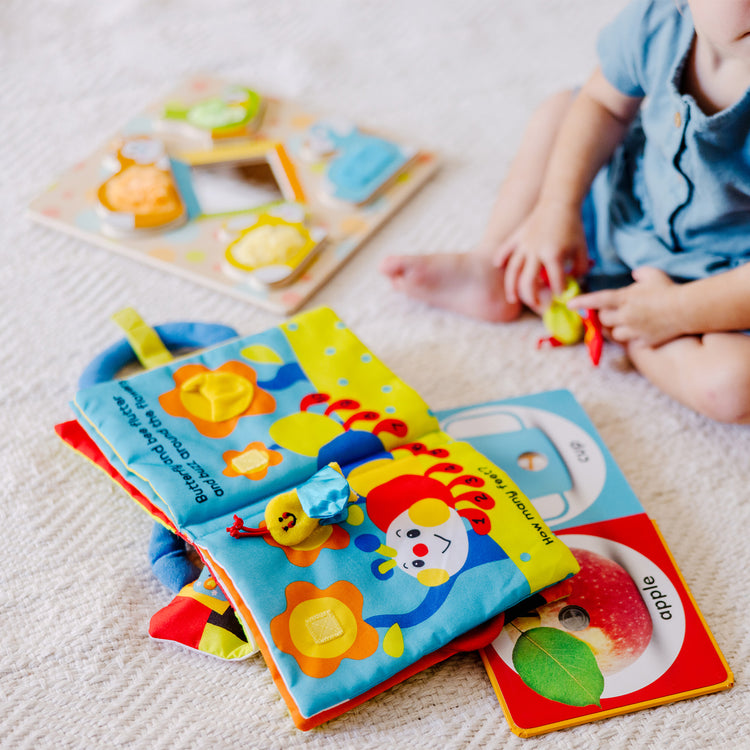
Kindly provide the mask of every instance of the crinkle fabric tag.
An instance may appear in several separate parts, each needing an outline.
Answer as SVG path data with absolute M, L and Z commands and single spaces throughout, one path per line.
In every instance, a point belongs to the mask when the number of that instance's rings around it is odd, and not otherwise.
M 323 525 L 341 522 L 346 519 L 347 513 L 346 508 L 351 492 L 348 482 L 338 470 L 332 466 L 326 466 L 297 488 L 297 493 L 304 511 L 309 517 L 318 519 Z

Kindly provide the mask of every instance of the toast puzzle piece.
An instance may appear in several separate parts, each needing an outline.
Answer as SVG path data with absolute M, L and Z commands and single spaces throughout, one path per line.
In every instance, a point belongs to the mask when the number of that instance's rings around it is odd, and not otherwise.
M 228 275 L 253 284 L 270 286 L 287 284 L 304 270 L 317 254 L 326 235 L 322 227 L 308 227 L 303 207 L 285 204 L 258 215 L 231 220 L 225 225 L 224 232 L 233 239 L 227 247 L 222 268 Z
M 172 228 L 186 221 L 187 214 L 173 175 L 169 159 L 161 141 L 147 136 L 138 136 L 124 140 L 114 155 L 105 161 L 105 165 L 113 174 L 101 184 L 97 192 L 98 203 L 97 210 L 106 227 L 112 232 L 117 233 Z

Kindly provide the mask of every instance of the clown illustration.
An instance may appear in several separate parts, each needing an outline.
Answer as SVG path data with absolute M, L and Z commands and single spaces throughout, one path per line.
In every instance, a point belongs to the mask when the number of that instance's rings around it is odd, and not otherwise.
M 357 547 L 366 552 L 376 552 L 384 556 L 373 561 L 371 568 L 374 575 L 381 580 L 389 579 L 397 569 L 414 578 L 429 590 L 418 608 L 408 613 L 376 615 L 366 621 L 374 627 L 389 627 L 397 623 L 401 628 L 412 627 L 431 617 L 443 604 L 460 574 L 470 568 L 509 557 L 491 535 L 491 518 L 481 507 L 492 508 L 495 501 L 482 491 L 465 491 L 467 486 L 481 486 L 481 478 L 463 474 L 461 466 L 442 462 L 428 470 L 428 474 L 440 471 L 461 474 L 447 485 L 428 475 L 405 475 L 396 477 L 371 490 L 366 497 L 367 514 L 376 526 L 385 533 L 385 545 L 375 535 L 365 534 L 354 539 Z M 456 497 L 451 490 L 458 487 L 462 490 Z

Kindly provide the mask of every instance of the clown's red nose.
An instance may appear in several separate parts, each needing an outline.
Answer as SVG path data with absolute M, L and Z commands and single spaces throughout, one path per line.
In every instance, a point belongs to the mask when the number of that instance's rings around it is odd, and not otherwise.
M 427 555 L 429 551 L 428 547 L 425 544 L 419 543 L 413 546 L 413 554 L 418 557 L 423 557 Z

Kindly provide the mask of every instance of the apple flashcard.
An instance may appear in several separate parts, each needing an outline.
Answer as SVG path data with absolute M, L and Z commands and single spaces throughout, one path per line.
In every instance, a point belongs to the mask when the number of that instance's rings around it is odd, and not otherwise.
M 496 464 L 504 467 L 576 558 L 582 570 L 555 588 L 555 598 L 537 595 L 506 612 L 503 631 L 480 653 L 510 726 L 519 736 L 529 736 L 732 687 L 733 677 L 659 531 L 638 500 L 586 414 L 569 391 L 553 391 L 438 413 L 442 428 L 454 438 L 466 440 Z

